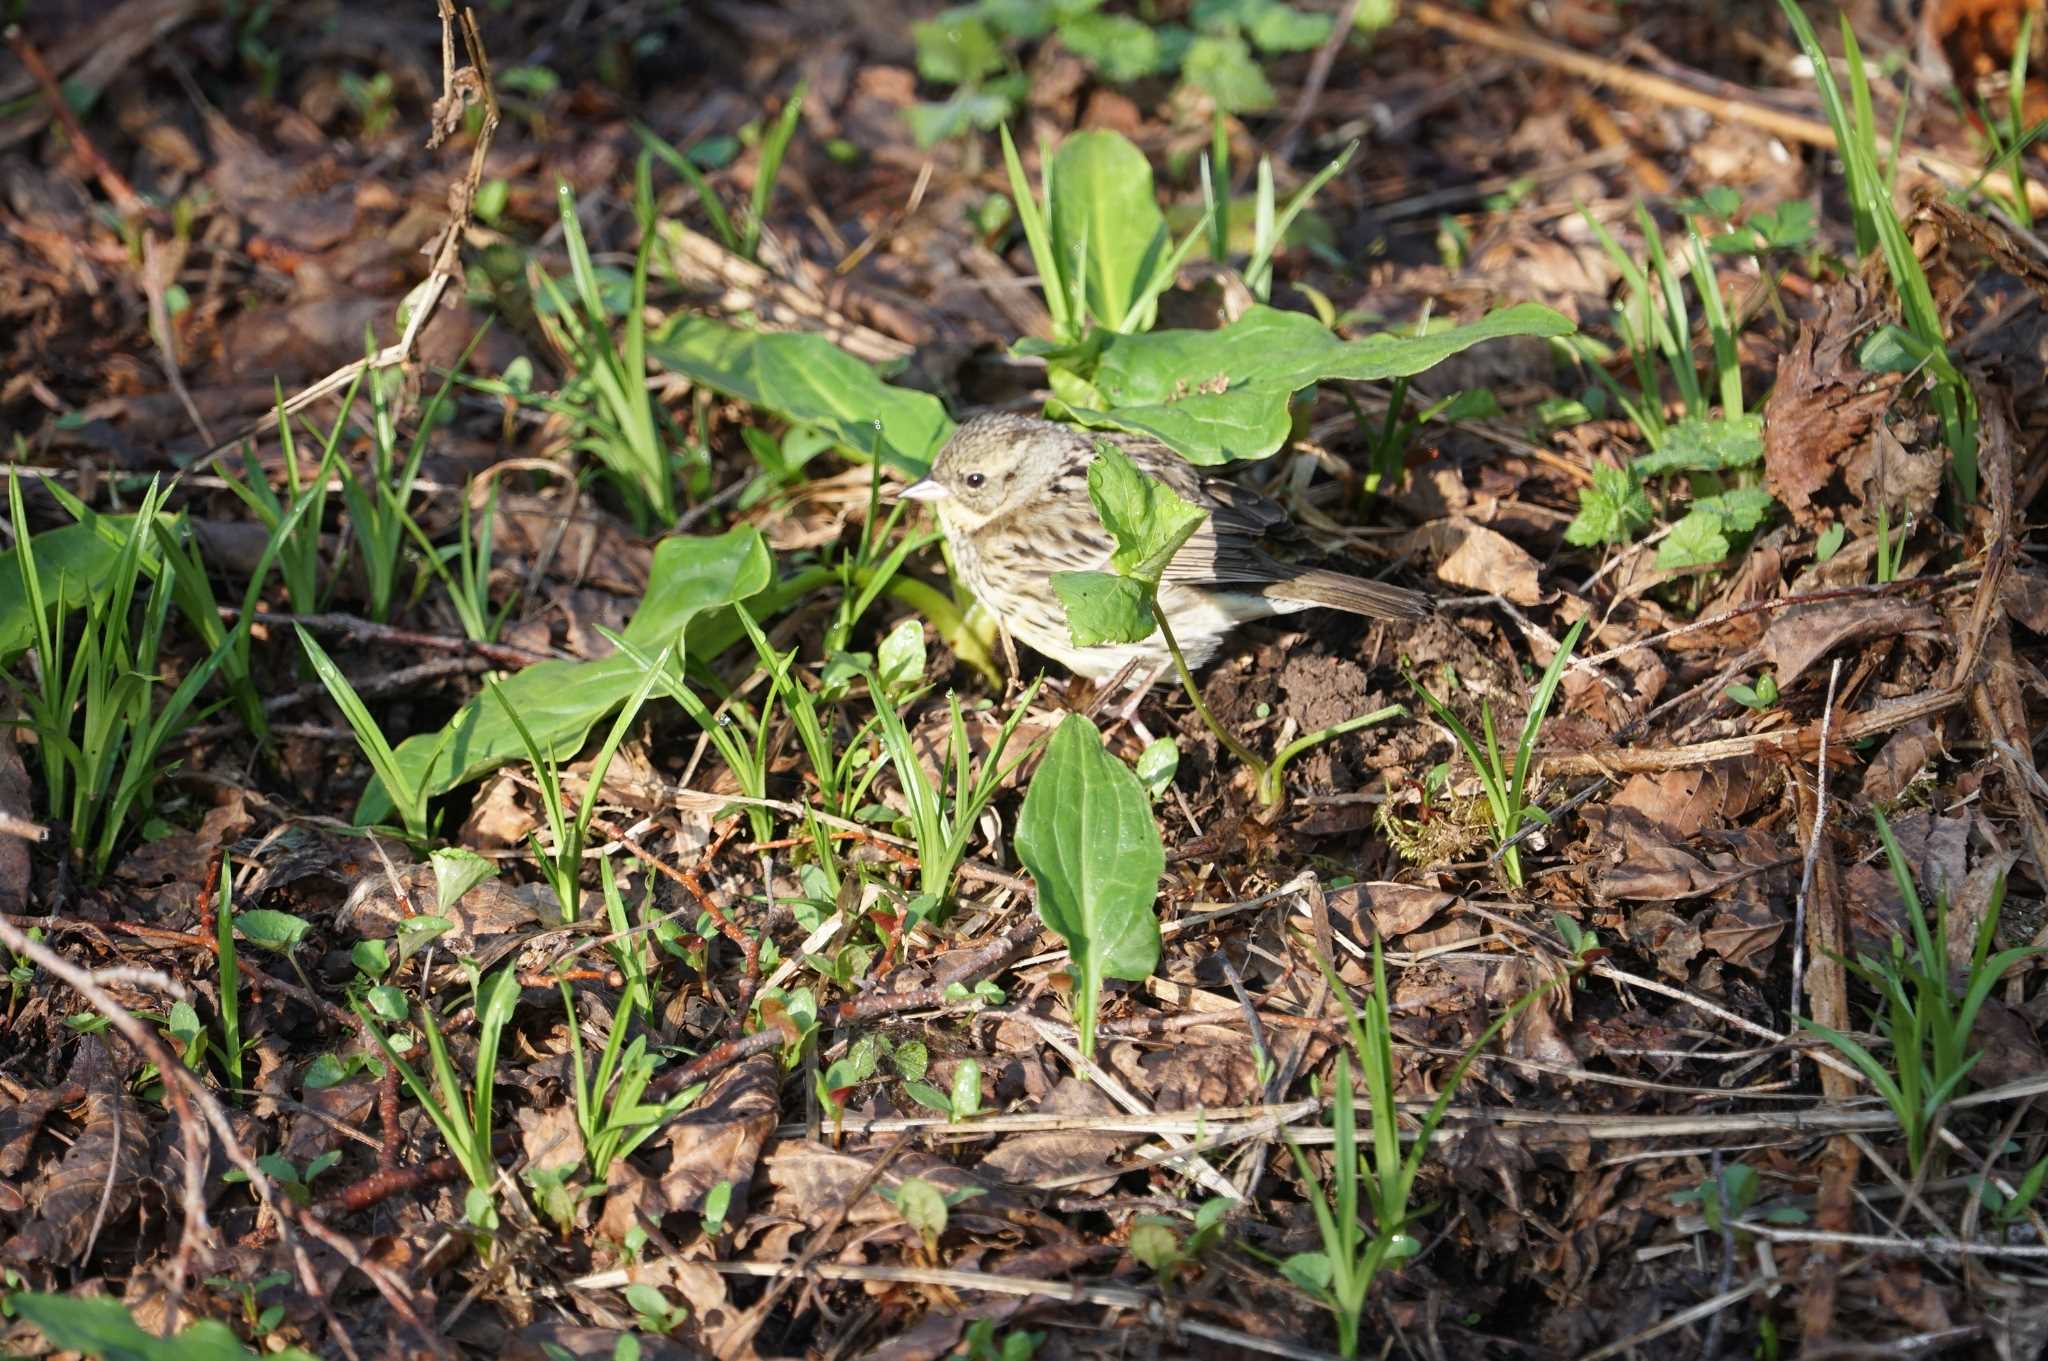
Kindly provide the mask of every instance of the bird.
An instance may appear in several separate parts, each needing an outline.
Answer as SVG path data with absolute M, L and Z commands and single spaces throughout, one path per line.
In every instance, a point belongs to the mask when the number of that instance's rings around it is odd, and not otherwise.
M 1429 595 L 1336 571 L 1297 564 L 1274 552 L 1295 528 L 1280 505 L 1222 478 L 1206 475 L 1161 441 L 1124 433 L 1106 435 L 1019 413 L 993 413 L 970 418 L 942 446 L 924 478 L 897 490 L 898 499 L 930 504 L 950 545 L 955 570 L 1011 636 L 1088 680 L 1099 681 L 1131 671 L 1132 683 L 1148 686 L 1170 678 L 1171 654 L 1159 632 L 1139 643 L 1076 647 L 1051 578 L 1056 572 L 1109 570 L 1114 543 L 1089 497 L 1088 472 L 1103 438 L 1117 445 L 1136 465 L 1209 514 L 1164 569 L 1156 597 L 1191 672 L 1214 660 L 1237 624 L 1322 606 L 1378 619 L 1417 620 L 1434 612 Z

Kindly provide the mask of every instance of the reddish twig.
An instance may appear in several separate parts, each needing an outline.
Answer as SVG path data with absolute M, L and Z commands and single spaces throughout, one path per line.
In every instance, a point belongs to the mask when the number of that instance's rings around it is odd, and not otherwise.
M 379 1080 L 378 1101 L 380 1136 L 377 1152 L 380 1173 L 394 1173 L 398 1167 L 398 1153 L 402 1135 L 399 1121 L 400 1111 L 400 1081 L 396 1065 L 387 1063 Z
M 53 115 L 64 128 L 75 149 L 125 219 L 148 211 L 148 205 L 129 183 L 102 155 L 64 97 L 60 82 L 43 57 L 39 49 L 18 25 L 8 25 L 4 34 L 6 43 L 40 87 Z
M 198 896 L 196 907 L 200 927 L 199 934 L 202 939 L 214 942 L 217 952 L 217 921 L 215 913 L 219 884 L 226 856 L 210 857 L 203 885 Z
M 362 1212 L 392 1197 L 428 1186 L 461 1179 L 466 1173 L 459 1159 L 450 1154 L 406 1168 L 384 1168 L 347 1186 L 337 1188 L 319 1197 L 317 1204 L 321 1213 L 329 1218 Z M 494 1154 L 502 1155 L 516 1147 L 516 1136 L 501 1133 L 494 1141 Z

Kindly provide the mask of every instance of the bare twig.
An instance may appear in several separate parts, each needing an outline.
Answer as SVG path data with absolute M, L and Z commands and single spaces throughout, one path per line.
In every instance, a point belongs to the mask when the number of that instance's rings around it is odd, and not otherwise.
M 1821 753 L 1817 763 L 1817 782 L 1815 806 L 1796 900 L 1788 1016 L 1796 1020 L 1800 1013 L 1805 953 L 1806 914 L 1828 810 L 1828 780 L 1829 762 L 1826 758 L 1842 661 L 1837 657 L 1832 663 L 1821 724 Z

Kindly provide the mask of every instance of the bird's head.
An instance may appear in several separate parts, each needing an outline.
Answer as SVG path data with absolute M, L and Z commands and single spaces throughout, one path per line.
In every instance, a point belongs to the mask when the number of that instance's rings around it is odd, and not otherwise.
M 1064 467 L 1086 465 L 1094 444 L 1086 432 L 1039 418 L 1013 414 L 990 414 L 963 423 L 937 455 L 926 477 L 896 493 L 902 499 L 932 502 L 950 533 L 968 532 L 1033 505 Z

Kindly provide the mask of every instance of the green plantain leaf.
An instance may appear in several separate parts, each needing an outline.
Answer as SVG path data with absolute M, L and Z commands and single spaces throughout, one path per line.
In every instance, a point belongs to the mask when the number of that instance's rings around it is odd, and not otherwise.
M 1088 314 L 1111 331 L 1142 329 L 1140 316 L 1159 269 L 1174 247 L 1156 199 L 1152 171 L 1145 154 L 1119 133 L 1092 130 L 1067 137 L 1054 157 L 1050 169 L 1051 241 L 1064 281 L 1077 269 L 1085 270 L 1083 294 Z
M 1069 714 L 1055 733 L 1027 791 L 1016 832 L 1016 852 L 1036 884 L 1038 912 L 1047 926 L 1066 941 L 1072 956 L 1073 1003 L 1082 1054 L 1092 1056 L 1100 989 L 1105 978 L 1137 980 L 1147 977 L 1158 962 L 1161 938 L 1154 906 L 1165 861 L 1160 836 L 1145 789 L 1133 772 L 1103 747 L 1098 733 L 1087 717 Z
M 1153 435 L 1197 464 L 1212 465 L 1238 459 L 1266 457 L 1280 448 L 1290 432 L 1289 400 L 1300 389 L 1329 380 L 1376 381 L 1417 374 L 1481 341 L 1521 336 L 1556 337 L 1575 329 L 1566 317 L 1539 304 L 1521 304 L 1495 311 L 1477 321 L 1411 337 L 1383 333 L 1344 342 L 1309 316 L 1256 305 L 1230 326 L 1216 331 L 1172 330 L 1106 337 L 1092 382 L 1107 404 L 1103 409 L 1075 409 L 1074 415 L 1089 425 Z
M 226 1325 L 214 1319 L 196 1322 L 169 1339 L 143 1331 L 123 1304 L 116 1300 L 21 1292 L 8 1297 L 9 1308 L 40 1330 L 53 1348 L 78 1353 L 104 1361 L 252 1361 L 256 1354 L 249 1351 Z M 280 1361 L 313 1361 L 311 1354 L 295 1347 L 286 1347 L 272 1353 Z
M 885 383 L 870 366 L 819 335 L 743 330 L 701 317 L 677 317 L 648 342 L 648 356 L 654 363 L 721 393 L 827 433 L 840 450 L 863 460 L 878 449 L 884 463 L 920 477 L 954 426 L 936 396 Z
M 664 540 L 656 547 L 644 603 L 622 635 L 636 646 L 652 652 L 680 639 L 690 652 L 721 650 L 739 634 L 724 608 L 766 590 L 773 576 L 772 559 L 757 529 L 742 525 L 715 537 L 676 536 Z M 543 661 L 502 680 L 496 689 L 514 707 L 544 753 L 565 760 L 581 747 L 591 728 L 633 694 L 642 673 L 632 658 L 617 654 L 587 662 Z M 441 731 L 413 735 L 395 750 L 399 767 L 409 778 L 424 768 L 429 796 L 439 794 L 527 754 L 525 746 L 502 705 L 485 693 L 467 703 Z M 381 784 L 372 782 L 355 814 L 359 825 L 379 820 L 390 806 Z

